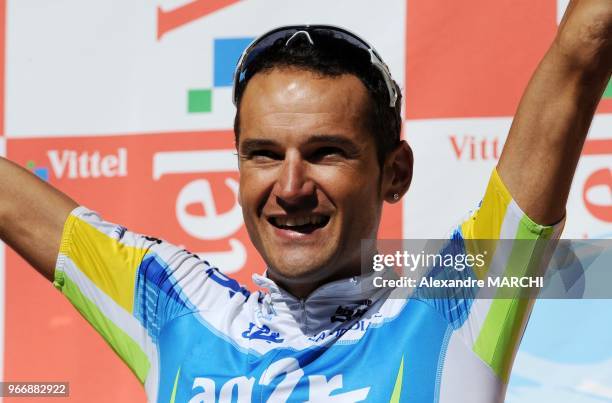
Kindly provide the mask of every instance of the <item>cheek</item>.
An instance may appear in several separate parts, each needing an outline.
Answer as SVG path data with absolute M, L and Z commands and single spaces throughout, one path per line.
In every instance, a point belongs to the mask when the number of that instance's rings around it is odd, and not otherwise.
M 238 199 L 240 204 L 245 212 L 248 210 L 253 198 L 254 189 L 257 187 L 256 182 L 251 176 L 247 174 L 241 173 L 240 178 Z
M 377 177 L 373 176 L 373 171 L 360 167 L 346 167 L 339 169 L 336 167 L 334 169 L 328 168 L 321 168 L 316 176 L 320 189 L 332 203 L 343 210 L 346 214 L 349 221 L 356 220 L 360 222 L 349 223 L 345 222 L 344 225 L 357 225 L 366 224 L 364 215 L 362 214 L 368 212 L 368 216 L 375 209 L 378 202 L 378 184 Z
M 272 177 L 269 173 L 250 169 L 241 171 L 240 178 L 238 199 L 241 206 L 245 213 L 250 213 L 256 210 L 257 208 L 268 195 L 273 185 L 274 181 Z
M 375 200 L 377 196 L 377 190 L 378 182 L 372 170 L 350 168 L 352 169 L 337 170 L 331 171 L 321 177 L 325 179 L 322 181 L 330 191 L 338 197 L 344 197 L 348 198 L 358 207 L 360 202 L 367 202 Z
M 355 176 L 340 178 L 333 183 L 331 189 L 337 200 L 343 204 L 343 208 L 346 214 L 346 221 L 344 224 L 354 229 L 356 236 L 359 232 L 363 236 L 375 230 L 382 201 L 379 196 L 379 187 L 377 178 L 372 173 L 366 174 L 362 173 Z

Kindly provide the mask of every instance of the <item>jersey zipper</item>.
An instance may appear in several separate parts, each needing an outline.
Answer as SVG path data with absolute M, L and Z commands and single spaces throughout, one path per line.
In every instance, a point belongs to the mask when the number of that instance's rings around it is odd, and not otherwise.
M 300 299 L 301 317 L 301 318 L 305 331 L 306 334 L 309 334 L 309 331 L 307 322 L 306 307 L 306 302 L 304 298 Z

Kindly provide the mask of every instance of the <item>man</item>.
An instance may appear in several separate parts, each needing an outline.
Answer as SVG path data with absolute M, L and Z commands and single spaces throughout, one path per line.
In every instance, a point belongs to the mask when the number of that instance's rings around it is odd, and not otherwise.
M 240 201 L 249 235 L 269 267 L 265 276 L 255 276 L 255 282 L 269 292 L 249 292 L 216 270 L 213 264 L 164 241 L 136 234 L 104 220 L 6 160 L 0 160 L 0 236 L 62 291 L 144 383 L 150 401 L 228 402 L 233 401 L 325 401 L 480 402 L 502 401 L 508 375 L 531 305 L 527 300 L 448 301 L 388 298 L 390 291 L 372 286 L 370 273 L 361 274 L 361 252 L 370 257 L 376 250 L 361 250 L 361 239 L 375 239 L 383 201 L 397 202 L 410 186 L 413 156 L 407 144 L 400 140 L 400 94 L 381 59 L 363 40 L 341 29 L 323 26 L 279 28 L 257 39 L 244 54 L 235 74 L 234 99 L 237 109 L 235 128 L 240 172 Z M 569 188 L 583 142 L 612 67 L 612 5 L 609 0 L 572 1 L 556 38 L 533 77 L 523 97 L 500 160 L 478 210 L 455 231 L 454 239 L 501 238 L 552 239 L 560 235 Z

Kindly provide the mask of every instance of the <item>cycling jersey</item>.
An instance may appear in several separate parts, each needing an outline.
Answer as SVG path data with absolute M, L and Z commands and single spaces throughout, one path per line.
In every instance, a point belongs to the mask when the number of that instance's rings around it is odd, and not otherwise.
M 486 299 L 464 298 L 444 302 L 415 296 L 407 299 L 389 298 L 389 289 L 373 287 L 370 274 L 327 283 L 303 300 L 295 298 L 264 275 L 254 275 L 253 281 L 266 291 L 250 292 L 220 272 L 210 263 L 188 251 L 164 241 L 134 233 L 121 226 L 104 221 L 95 213 L 83 207 L 77 207 L 66 220 L 53 283 L 104 338 L 144 385 L 149 401 L 172 402 L 383 402 L 452 402 L 487 403 L 503 400 L 510 367 L 533 302 L 525 299 Z M 536 224 L 522 212 L 494 170 L 480 205 L 453 233 L 452 239 L 462 245 L 469 239 L 547 239 L 559 236 L 562 225 L 544 226 Z M 529 267 L 528 262 L 499 252 L 490 262 L 501 272 Z

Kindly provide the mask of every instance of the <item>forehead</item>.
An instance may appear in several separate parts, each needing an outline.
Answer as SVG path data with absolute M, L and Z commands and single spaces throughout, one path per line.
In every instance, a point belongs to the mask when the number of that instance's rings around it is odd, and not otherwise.
M 323 134 L 346 135 L 359 139 L 366 135 L 365 117 L 370 104 L 370 96 L 365 86 L 358 77 L 349 73 L 335 76 L 326 76 L 306 70 L 295 68 L 276 68 L 256 75 L 248 82 L 240 104 L 240 139 L 253 136 L 263 137 L 285 135 L 314 135 Z

